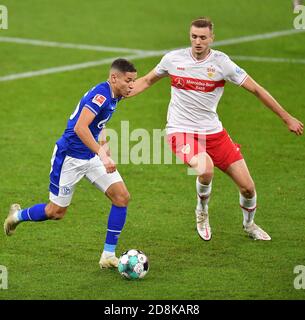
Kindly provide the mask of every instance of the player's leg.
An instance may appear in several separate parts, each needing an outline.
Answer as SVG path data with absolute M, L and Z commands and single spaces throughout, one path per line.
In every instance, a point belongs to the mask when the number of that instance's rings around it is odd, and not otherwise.
M 30 207 L 22 209 L 19 204 L 12 204 L 10 208 L 9 213 L 4 223 L 4 231 L 7 236 L 11 236 L 15 231 L 16 227 L 22 222 L 39 222 L 51 219 L 52 220 L 57 220 L 62 219 L 66 212 L 70 203 L 72 198 L 72 193 L 68 198 L 66 197 L 62 198 L 53 194 L 50 191 L 50 202 L 46 203 L 36 204 Z
M 243 214 L 243 224 L 245 232 L 247 232 L 249 236 L 257 240 L 271 240 L 270 236 L 258 226 L 254 223 L 254 219 L 256 211 L 256 194 L 255 185 L 247 167 L 245 160 L 241 159 L 233 163 L 227 168 L 225 172 L 229 175 L 239 188 L 240 194 L 240 206 L 242 210 Z
M 109 214 L 108 219 L 106 237 L 102 254 L 100 259 L 99 264 L 101 268 L 117 267 L 118 263 L 118 259 L 116 257 L 115 252 L 119 237 L 122 231 L 126 221 L 127 212 L 127 208 L 130 197 L 129 193 L 123 181 L 118 181 L 109 186 L 105 193 L 107 197 L 111 200 L 112 204 Z
M 46 214 L 49 220 L 59 220 L 63 218 L 67 211 L 68 207 L 69 206 L 64 207 L 56 204 L 50 201 L 47 205 L 45 209 Z
M 214 173 L 214 165 L 212 160 L 209 155 L 205 152 L 201 152 L 196 155 L 190 160 L 189 165 L 196 171 L 198 175 L 196 181 L 197 200 L 197 204 L 195 212 L 196 216 L 196 224 L 198 233 L 200 237 L 204 240 L 210 240 L 212 235 L 211 228 L 209 223 L 208 208 L 208 204 L 210 197 L 212 189 L 212 181 Z
M 16 227 L 22 222 L 30 221 L 35 222 L 46 221 L 44 220 L 52 219 L 57 220 L 62 218 L 66 212 L 67 207 L 61 207 L 51 202 L 47 204 L 37 204 L 33 206 L 28 208 L 22 209 L 19 204 L 15 204 L 11 205 L 8 216 L 4 223 L 4 231 L 7 236 L 11 236 L 15 231 Z
M 4 223 L 4 231 L 7 236 L 12 235 L 15 231 L 16 227 L 22 222 L 32 221 L 36 222 L 48 220 L 52 215 L 54 208 L 50 205 L 46 203 L 41 203 L 27 208 L 21 209 L 20 204 L 12 204 L 9 210 L 9 213 Z M 53 192 L 56 193 L 53 189 L 56 188 L 58 189 L 58 182 L 56 186 L 52 185 L 52 175 L 56 174 L 55 175 L 59 179 L 62 166 L 64 160 L 64 156 L 56 145 L 52 156 L 51 163 L 51 173 L 50 175 L 51 179 L 51 183 Z
M 211 230 L 208 217 L 208 203 L 211 192 L 214 165 L 210 157 L 206 152 L 205 140 L 205 136 L 201 136 L 197 134 L 176 132 L 167 136 L 167 141 L 174 154 L 186 164 L 192 168 L 197 172 L 196 186 L 197 194 L 197 204 L 195 212 L 196 218 L 196 227 L 200 237 L 205 240 L 210 240 L 211 236 Z
M 8 216 L 4 223 L 4 233 L 9 236 L 13 234 L 19 223 L 28 221 L 37 222 L 52 219 L 57 220 L 62 218 L 66 212 L 69 205 L 70 205 L 76 184 L 85 175 L 86 166 L 88 166 L 88 161 L 84 160 L 76 159 L 66 156 L 65 150 L 66 149 L 56 144 L 55 146 L 51 160 L 50 183 L 49 187 L 50 193 L 49 197 L 50 203 L 37 204 L 27 208 L 21 209 L 20 204 L 15 204 L 11 205 Z
M 240 150 L 240 145 L 234 143 L 225 129 L 218 133 L 207 136 L 207 142 L 206 144 L 208 153 L 211 157 L 215 166 L 230 176 L 240 189 L 240 204 L 242 208 L 244 219 L 243 223 L 245 231 L 251 236 L 256 239 L 266 240 L 270 240 L 270 237 L 260 228 L 253 222 L 256 209 L 256 197 L 255 186 Z
M 101 268 L 117 267 L 118 263 L 118 259 L 115 255 L 115 251 L 118 241 L 118 239 L 125 224 L 127 212 L 127 208 L 130 196 L 126 187 L 118 171 L 107 174 L 105 168 L 98 157 L 96 157 L 91 160 L 91 170 L 87 172 L 86 177 L 88 180 L 100 190 L 111 200 L 112 204 L 108 218 L 106 238 L 103 251 L 99 263 Z
M 19 204 L 13 204 L 10 206 L 9 213 L 4 223 L 4 231 L 7 236 L 9 236 L 13 235 L 17 226 L 22 222 L 27 221 L 31 221 L 35 222 L 44 221 L 48 219 L 47 214 L 46 216 L 45 208 L 47 204 L 43 203 L 45 204 L 37 204 L 31 207 L 22 210 Z
M 111 200 L 112 204 L 108 218 L 106 238 L 105 240 L 104 247 L 99 264 L 101 268 L 106 268 L 110 265 L 117 267 L 118 260 L 115 256 L 115 252 L 119 237 L 122 231 L 126 221 L 127 209 L 130 197 L 129 193 L 123 181 L 112 184 L 105 193 L 107 197 Z

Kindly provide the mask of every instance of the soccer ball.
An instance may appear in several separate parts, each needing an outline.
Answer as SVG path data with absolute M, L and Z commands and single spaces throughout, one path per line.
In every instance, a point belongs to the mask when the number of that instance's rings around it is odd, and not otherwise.
M 131 249 L 121 254 L 120 259 L 119 257 L 118 269 L 119 273 L 125 278 L 133 280 L 136 279 L 140 279 L 144 277 L 147 273 L 149 269 L 149 262 L 147 257 L 142 251 L 135 249 Z

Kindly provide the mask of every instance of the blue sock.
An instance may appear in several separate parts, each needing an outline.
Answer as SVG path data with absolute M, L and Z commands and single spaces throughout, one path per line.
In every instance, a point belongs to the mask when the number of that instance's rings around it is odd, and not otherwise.
M 104 247 L 104 250 L 110 252 L 115 252 L 115 250 L 118 240 L 118 238 L 122 230 L 126 220 L 127 211 L 127 207 L 120 207 L 113 205 L 112 205 L 109 216 L 108 221 L 108 225 L 106 239 Z
M 46 204 L 37 204 L 33 206 L 32 207 L 21 210 L 18 213 L 18 220 L 21 221 L 43 221 L 48 219 L 47 214 L 46 216 L 45 210 Z

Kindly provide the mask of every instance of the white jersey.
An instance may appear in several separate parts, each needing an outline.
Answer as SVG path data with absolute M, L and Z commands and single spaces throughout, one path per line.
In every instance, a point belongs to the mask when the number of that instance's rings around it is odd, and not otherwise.
M 168 135 L 175 132 L 181 132 L 207 134 L 211 134 L 219 132 L 223 130 L 222 124 L 218 117 L 216 110 L 220 99 L 224 91 L 225 82 L 229 81 L 237 85 L 241 85 L 247 77 L 247 73 L 233 62 L 227 55 L 222 52 L 215 50 L 211 50 L 208 56 L 203 60 L 199 61 L 194 58 L 192 54 L 191 48 L 187 48 L 168 52 L 162 59 L 155 69 L 156 75 L 161 76 L 168 75 L 171 79 L 171 98 L 168 109 L 166 130 Z

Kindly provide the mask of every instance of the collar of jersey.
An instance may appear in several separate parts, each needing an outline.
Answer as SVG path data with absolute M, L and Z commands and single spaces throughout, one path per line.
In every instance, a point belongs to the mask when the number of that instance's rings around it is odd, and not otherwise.
M 190 46 L 189 51 L 189 53 L 192 59 L 197 63 L 201 63 L 205 61 L 210 57 L 212 53 L 212 49 L 210 47 L 210 51 L 209 53 L 205 58 L 201 60 L 197 60 L 193 55 L 192 53 L 192 49 Z

